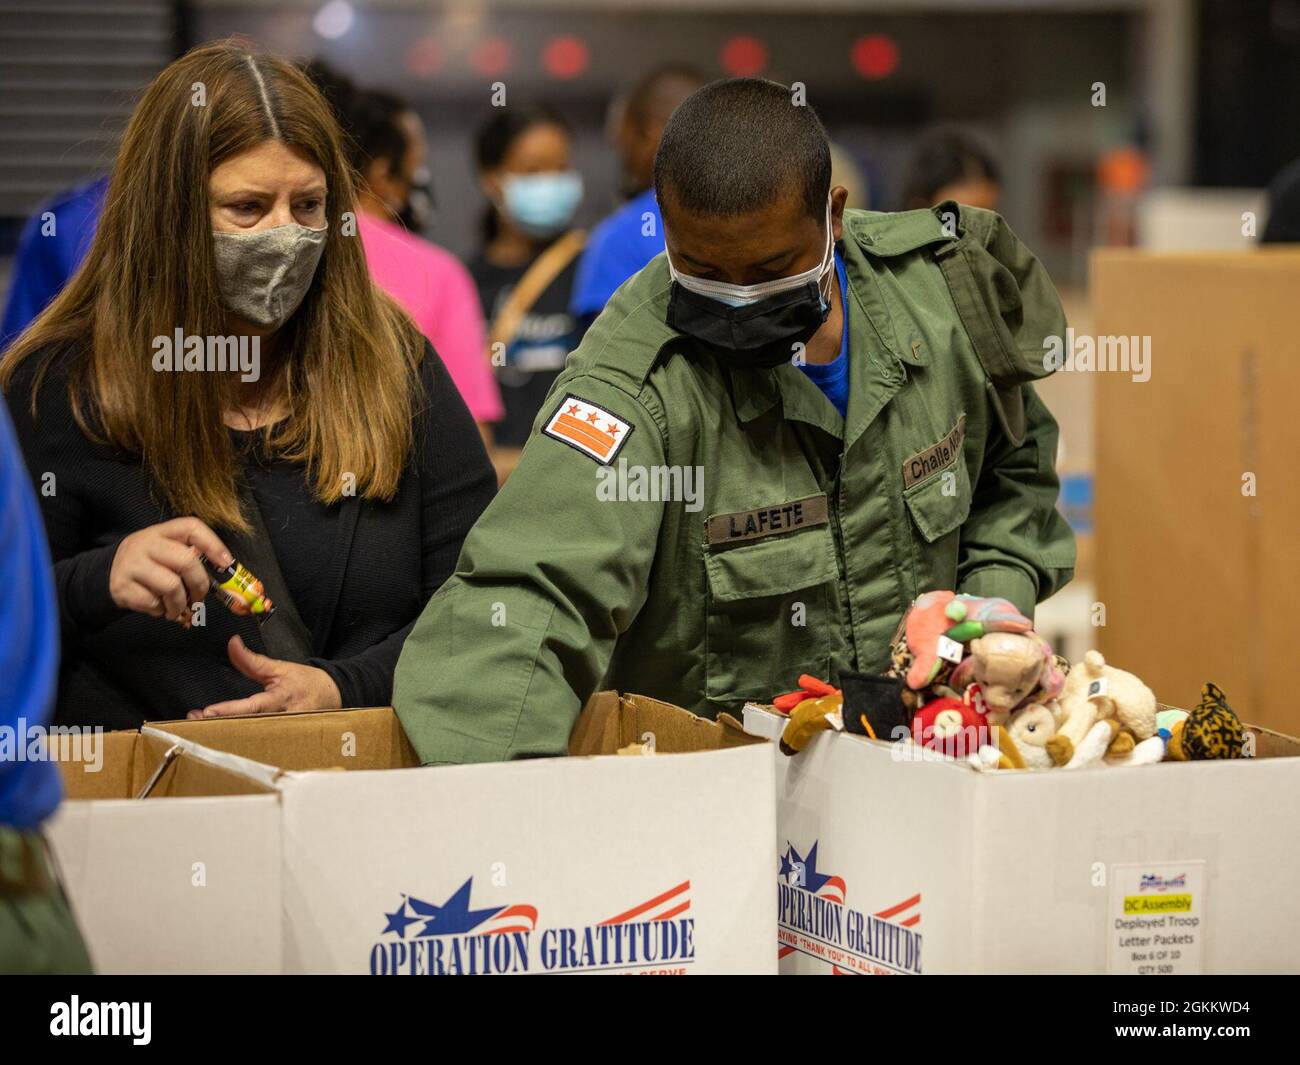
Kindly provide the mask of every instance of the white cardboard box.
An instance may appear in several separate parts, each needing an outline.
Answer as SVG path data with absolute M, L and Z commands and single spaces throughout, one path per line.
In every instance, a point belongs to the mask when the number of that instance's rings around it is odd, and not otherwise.
M 1259 758 L 1235 761 L 982 774 L 926 751 L 923 760 L 903 760 L 915 748 L 826 731 L 794 758 L 773 752 L 777 765 L 778 933 L 781 973 L 1095 973 L 1119 972 L 1300 973 L 1300 826 L 1295 799 L 1300 787 L 1300 741 L 1256 729 Z M 746 731 L 772 739 L 779 735 L 785 719 L 753 706 L 745 710 Z
M 386 708 L 251 719 L 168 723 L 142 730 L 144 742 L 182 745 L 188 753 L 273 788 L 279 814 L 276 873 L 281 892 L 267 896 L 255 919 L 278 922 L 282 937 L 276 968 L 290 973 L 412 973 L 601 971 L 617 973 L 774 973 L 774 777 L 768 744 L 652 700 L 603 692 L 589 704 L 574 734 L 574 752 L 593 756 L 420 769 L 393 712 Z M 155 876 L 150 866 L 177 847 L 178 832 L 165 825 L 160 854 L 146 847 L 135 868 L 101 859 L 93 887 L 117 901 L 81 913 L 83 923 L 102 941 L 108 925 L 123 918 L 125 885 Z M 203 968 L 241 956 L 234 941 L 242 926 L 229 915 L 202 917 L 211 955 L 140 953 L 142 967 Z M 59 840 L 65 864 L 91 849 L 140 848 L 132 823 L 100 818 L 101 803 L 91 803 L 92 832 Z M 230 806 L 206 810 L 208 838 L 230 831 L 236 810 Z M 653 732 L 655 756 L 610 756 Z M 175 907 L 148 923 L 187 920 Z
M 187 752 L 168 765 L 147 799 L 135 799 L 173 745 L 162 739 L 129 732 L 100 734 L 102 756 L 61 759 L 68 796 L 45 830 L 97 973 L 273 973 L 281 965 L 280 846 L 280 799 L 270 786 L 225 768 L 201 752 Z

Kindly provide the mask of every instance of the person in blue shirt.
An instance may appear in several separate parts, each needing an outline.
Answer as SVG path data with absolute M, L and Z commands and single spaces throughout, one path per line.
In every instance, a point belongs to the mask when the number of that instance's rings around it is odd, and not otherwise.
M 57 608 L 42 520 L 5 404 L 0 403 L 0 590 L 0 675 L 6 679 L 0 690 L 0 973 L 88 973 L 91 967 L 86 948 L 53 871 L 39 827 L 57 808 L 63 792 L 57 766 L 43 757 L 32 759 L 31 734 L 50 725 L 55 701 L 59 656 Z
M 19 239 L 12 268 L 11 281 L 0 325 L 0 353 L 49 305 L 75 272 L 90 247 L 109 180 L 105 175 L 60 194 L 36 212 L 25 225 Z
M 818 386 L 842 417 L 846 417 L 849 391 L 849 316 L 846 296 L 848 285 L 846 269 L 842 255 L 837 247 L 834 254 L 843 318 L 840 349 L 836 358 L 830 362 L 821 364 L 805 362 L 799 364 L 804 373 Z
M 569 309 L 575 318 L 588 324 L 596 317 L 619 286 L 664 250 L 662 221 L 652 185 L 654 157 L 666 123 L 676 106 L 705 82 L 695 69 L 681 64 L 669 64 L 656 67 L 643 76 L 629 94 L 620 122 L 617 140 L 623 167 L 623 193 L 631 199 L 593 229 L 577 268 Z

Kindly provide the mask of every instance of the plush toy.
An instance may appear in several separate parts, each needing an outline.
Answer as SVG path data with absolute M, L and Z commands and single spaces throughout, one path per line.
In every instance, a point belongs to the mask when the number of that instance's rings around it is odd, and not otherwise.
M 1165 741 L 1161 736 L 1157 735 L 1137 743 L 1129 753 L 1115 756 L 1107 755 L 1104 759 L 1104 764 L 1116 767 L 1124 767 L 1154 764 L 1163 760 L 1165 756 Z
M 952 672 L 948 684 L 961 691 L 973 680 L 981 689 L 991 724 L 1005 724 L 1011 711 L 1031 700 L 1041 702 L 1055 699 L 1064 687 L 1066 676 L 1049 644 L 1035 633 L 994 632 L 971 641 L 968 655 Z
M 882 740 L 893 741 L 908 737 L 914 709 L 908 707 L 904 698 L 905 686 L 902 677 L 860 673 L 844 669 L 839 675 L 844 701 L 842 714 L 845 731 Z
M 840 694 L 839 690 L 828 683 L 810 675 L 804 674 L 799 677 L 799 688 L 792 692 L 781 694 L 774 698 L 772 704 L 780 713 L 788 714 L 800 703 L 807 699 Z
M 1032 703 L 1012 712 L 1009 716 L 1005 728 L 1006 739 L 1016 748 L 1018 756 L 1026 767 L 1040 769 L 1051 768 L 1054 764 L 1047 750 L 1047 743 L 1056 733 L 1056 719 L 1053 706 L 1039 703 Z
M 1112 717 L 1105 717 L 1092 723 L 1080 743 L 1071 748 L 1071 757 L 1064 764 L 1065 769 L 1075 769 L 1102 763 L 1121 731 L 1121 725 Z M 1133 749 L 1133 744 L 1117 747 L 1114 753 L 1128 755 Z M 1059 738 L 1059 734 L 1049 744 L 1049 754 L 1051 751 L 1051 743 Z
M 991 743 L 981 746 L 978 751 L 968 756 L 968 763 L 977 770 L 985 771 L 1029 768 L 1017 745 L 1003 726 L 993 726 L 991 730 Z
M 1116 726 L 1112 733 L 1112 745 L 1107 754 L 1118 756 L 1131 752 L 1137 742 L 1153 737 L 1156 731 L 1156 700 L 1152 691 L 1134 675 L 1107 665 L 1099 651 L 1088 651 L 1083 662 L 1069 672 L 1058 702 L 1059 710 L 1057 735 L 1048 741 L 1047 750 L 1057 765 L 1077 765 L 1076 749 L 1099 721 L 1112 720 Z
M 1032 703 L 1011 714 L 1006 727 L 994 727 L 998 747 L 985 747 L 968 761 L 973 767 L 982 771 L 1017 768 L 1048 769 L 1056 765 L 1047 749 L 1047 743 L 1056 732 L 1056 717 L 1051 704 Z M 1095 722 L 1078 748 L 1071 747 L 1071 757 L 1065 768 L 1077 768 L 1093 765 L 1120 767 L 1153 764 L 1164 758 L 1164 740 L 1158 735 L 1143 741 L 1125 754 L 1114 756 L 1106 754 L 1118 727 L 1113 718 Z
M 990 742 L 990 732 L 986 717 L 975 706 L 971 700 L 946 697 L 934 698 L 919 709 L 912 722 L 912 740 L 924 747 L 941 752 L 951 757 L 964 758 Z
M 840 727 L 843 699 L 837 691 L 833 694 L 804 699 L 791 710 L 779 743 L 780 750 L 789 757 L 802 750 L 819 731 Z
M 1028 633 L 1033 623 L 1017 611 L 1011 603 L 1003 599 L 974 597 L 941 590 L 924 593 L 915 600 L 900 625 L 901 639 L 896 638 L 893 653 L 895 672 L 904 674 L 908 688 L 918 692 L 934 684 L 949 664 L 941 654 L 941 637 L 960 645 L 991 632 Z
M 1229 705 L 1223 692 L 1216 685 L 1207 682 L 1202 689 L 1201 700 L 1192 712 L 1170 709 L 1162 710 L 1157 715 L 1158 732 L 1166 740 L 1166 757 L 1173 761 L 1245 758 L 1244 742 L 1245 731 L 1241 721 Z

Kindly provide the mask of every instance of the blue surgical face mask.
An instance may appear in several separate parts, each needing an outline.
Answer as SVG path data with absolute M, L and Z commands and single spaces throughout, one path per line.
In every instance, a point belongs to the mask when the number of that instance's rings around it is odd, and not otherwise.
M 527 234 L 537 237 L 552 237 L 570 224 L 583 196 L 583 182 L 581 174 L 575 171 L 563 171 L 521 175 L 510 175 L 503 178 L 504 209 L 514 223 Z

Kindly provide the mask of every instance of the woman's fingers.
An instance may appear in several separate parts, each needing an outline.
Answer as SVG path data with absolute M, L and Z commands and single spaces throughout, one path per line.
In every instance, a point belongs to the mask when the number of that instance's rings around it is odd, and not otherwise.
M 233 556 L 221 540 L 205 523 L 194 517 L 182 517 L 160 524 L 157 528 L 165 536 L 180 543 L 196 547 L 217 565 L 226 566 L 233 562 Z
M 262 692 L 245 698 L 215 703 L 201 709 L 190 711 L 187 716 L 192 719 L 257 714 L 275 713 L 284 709 L 283 700 L 281 696 L 268 692 Z
M 231 637 L 228 643 L 228 655 L 231 662 L 243 675 L 265 686 L 270 684 L 279 673 L 279 661 L 252 651 L 245 644 L 239 635 Z
M 160 598 L 138 581 L 130 581 L 125 589 L 119 594 L 115 594 L 115 602 L 124 609 L 159 618 L 165 617 L 165 607 Z
M 163 615 L 170 620 L 179 620 L 188 613 L 190 603 L 187 596 L 185 583 L 177 573 L 165 566 L 145 557 L 132 573 L 135 582 L 140 585 L 155 598 L 161 601 Z
M 208 572 L 198 560 L 197 548 L 166 538 L 157 538 L 148 545 L 148 558 L 176 573 L 184 583 L 189 605 L 202 601 L 208 593 L 211 582 Z
M 225 545 L 207 525 L 194 517 L 176 519 L 142 529 L 123 538 L 114 556 L 109 575 L 109 592 L 114 602 L 124 608 L 188 624 L 190 605 L 204 599 L 210 587 L 210 577 L 196 556 L 200 551 L 218 565 L 227 565 L 234 560 Z

